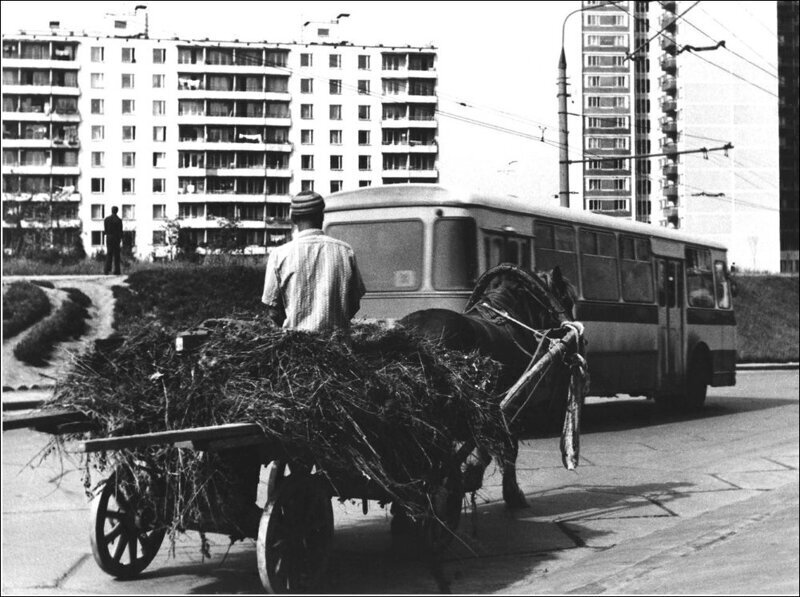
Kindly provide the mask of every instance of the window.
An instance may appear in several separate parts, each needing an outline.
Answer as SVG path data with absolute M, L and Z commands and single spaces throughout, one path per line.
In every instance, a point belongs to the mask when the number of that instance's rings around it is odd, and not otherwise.
M 300 63 L 301 67 L 311 67 L 313 64 L 313 58 L 312 54 L 308 53 L 300 53 Z
M 152 233 L 152 245 L 156 246 L 161 245 L 166 245 L 166 230 L 154 230 Z
M 153 220 L 159 220 L 166 219 L 166 204 L 153 204 L 152 215 Z
M 166 135 L 166 126 L 153 126 L 153 141 L 160 142 L 164 142 Z
M 586 137 L 586 149 L 613 149 L 628 150 L 630 147 L 630 141 L 629 137 L 618 137 L 608 136 L 606 137 Z
M 303 129 L 301 132 L 301 144 L 309 145 L 313 143 L 313 130 L 307 129 Z
M 131 178 L 123 178 L 121 187 L 123 194 L 131 194 L 135 193 L 135 179 Z
M 96 114 L 100 115 L 104 113 L 104 100 L 100 99 L 91 99 L 91 114 Z
M 383 94 L 388 95 L 395 95 L 402 94 L 406 93 L 407 87 L 407 81 L 403 80 L 387 79 L 383 79 Z
M 135 111 L 135 100 L 127 99 L 122 99 L 122 114 L 133 114 Z
M 577 285 L 578 278 L 577 271 L 577 260 L 574 229 L 568 226 L 536 221 L 534 226 L 536 267 L 537 270 L 548 270 L 559 266 L 564 276 Z
M 154 178 L 152 181 L 152 192 L 157 194 L 161 194 L 165 193 L 166 187 L 166 178 Z
M 91 47 L 90 54 L 90 58 L 91 62 L 100 63 L 104 62 L 104 47 Z
M 359 186 L 360 188 L 367 187 L 371 186 L 371 181 L 367 180 L 359 180 Z
M 105 185 L 105 178 L 91 178 L 91 193 L 104 193 Z M 94 204 L 92 207 L 94 215 Z
M 476 237 L 476 225 L 474 220 L 470 218 L 442 218 L 435 221 L 434 228 L 434 253 L 437 257 L 434 261 L 433 282 L 434 288 L 438 290 L 458 290 L 472 289 L 475 284 L 478 267 L 475 241 Z M 530 254 L 529 245 L 526 253 Z
M 100 125 L 92 125 L 91 130 L 91 136 L 92 140 L 104 140 L 104 126 Z
M 713 308 L 715 306 L 713 277 L 710 250 L 704 249 L 698 249 L 687 247 L 685 252 L 686 258 L 686 280 L 689 305 L 693 307 Z
M 135 63 L 135 48 L 122 48 L 122 63 Z
M 94 151 L 96 152 L 91 152 L 91 161 L 92 167 L 104 167 L 104 152 L 100 152 Z
M 130 204 L 123 204 L 121 211 L 121 216 L 123 220 L 131 220 L 135 219 L 135 206 Z
M 586 107 L 591 108 L 629 108 L 629 100 L 628 96 L 606 95 L 601 96 L 587 95 Z
M 358 105 L 358 116 L 359 120 L 370 120 L 370 106 L 366 105 Z
M 360 155 L 358 159 L 359 171 L 367 171 L 371 170 L 371 156 L 365 155 Z
M 717 306 L 722 309 L 727 309 L 731 308 L 731 296 L 730 283 L 726 267 L 724 261 L 714 261 L 714 272 Z
M 330 183 L 330 191 L 331 193 L 335 193 L 341 191 L 343 186 L 343 181 L 339 180 L 332 180 Z
M 126 89 L 130 89 L 134 88 L 134 74 L 121 74 L 121 82 L 122 88 Z
M 370 55 L 358 55 L 358 70 L 370 70 Z
M 333 95 L 337 95 L 341 94 L 342 90 L 342 84 L 341 80 L 330 80 L 329 85 L 329 92 Z
M 358 93 L 360 94 L 364 94 L 368 95 L 370 92 L 370 84 L 369 80 L 359 80 L 358 83 Z
M 330 158 L 330 169 L 335 171 L 342 170 L 342 166 L 343 160 L 341 155 L 331 155 Z
M 92 246 L 99 246 L 103 244 L 103 231 L 91 231 L 91 242 Z
M 123 141 L 131 141 L 135 140 L 135 135 L 136 127 L 127 125 L 122 127 L 122 137 Z
M 340 54 L 331 54 L 329 57 L 329 68 L 341 68 L 342 63 Z
M 152 77 L 152 88 L 165 88 L 165 74 L 153 74 Z
M 166 54 L 166 50 L 162 48 L 153 48 L 153 64 L 161 64 L 165 63 Z
M 619 300 L 619 292 L 617 274 L 616 245 L 614 234 L 582 229 L 580 233 L 581 267 L 581 276 L 583 295 L 587 299 L 610 300 Z
M 104 88 L 104 73 L 91 73 L 90 78 L 90 84 L 91 88 L 96 89 L 100 89 Z
M 301 170 L 314 170 L 314 155 L 301 155 Z
M 313 104 L 301 104 L 301 119 L 313 119 Z
M 619 248 L 622 280 L 622 296 L 625 301 L 634 302 L 653 302 L 654 298 L 653 283 L 653 273 L 649 241 L 649 239 L 620 235 Z
M 314 181 L 312 180 L 301 180 L 301 191 L 314 191 Z
M 166 167 L 166 153 L 162 152 L 153 152 L 152 157 L 152 163 L 154 168 L 162 168 Z
M 330 130 L 330 145 L 342 145 L 342 130 Z
M 305 78 L 301 80 L 301 93 L 307 94 L 309 93 L 313 93 L 313 78 Z
M 370 130 L 358 130 L 358 141 L 359 145 L 370 145 Z
M 135 156 L 136 156 L 135 152 L 122 152 L 122 166 L 128 168 L 135 167 Z
M 343 223 L 331 224 L 326 232 L 333 237 L 347 242 L 359 257 L 358 264 L 365 285 L 368 291 L 375 292 L 419 289 L 422 279 L 423 255 L 423 223 L 418 220 L 384 221 L 378 226 L 372 223 Z
M 163 100 L 153 100 L 153 116 L 160 116 L 165 115 L 166 111 L 166 102 Z
M 101 220 L 105 218 L 104 211 L 104 204 L 91 204 L 91 219 L 96 220 Z

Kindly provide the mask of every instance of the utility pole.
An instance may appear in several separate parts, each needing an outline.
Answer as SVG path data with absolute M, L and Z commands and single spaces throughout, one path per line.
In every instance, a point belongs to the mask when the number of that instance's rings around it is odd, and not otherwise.
M 569 95 L 567 91 L 566 58 L 562 41 L 562 47 L 558 67 L 558 105 L 559 127 L 559 190 L 560 206 L 568 208 L 570 191 L 569 186 L 568 126 L 567 113 L 567 98 Z

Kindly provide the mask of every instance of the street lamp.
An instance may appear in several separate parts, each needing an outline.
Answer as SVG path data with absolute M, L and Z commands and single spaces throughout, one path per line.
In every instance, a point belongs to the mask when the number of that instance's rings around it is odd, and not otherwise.
M 562 26 L 562 38 L 561 51 L 558 66 L 558 93 L 559 139 L 559 190 L 560 206 L 568 208 L 570 192 L 569 187 L 569 172 L 567 106 L 567 88 L 566 61 L 564 45 L 566 23 L 569 17 L 577 13 L 595 9 L 610 5 L 615 5 L 617 1 L 610 1 L 593 6 L 589 6 L 574 10 L 565 17 Z

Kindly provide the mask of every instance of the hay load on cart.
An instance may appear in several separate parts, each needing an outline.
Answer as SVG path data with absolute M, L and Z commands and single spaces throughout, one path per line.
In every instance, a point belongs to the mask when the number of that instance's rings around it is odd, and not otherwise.
M 194 530 L 257 538 L 259 573 L 267 591 L 294 592 L 315 587 L 324 573 L 333 527 L 331 498 L 377 500 L 415 522 L 422 548 L 434 553 L 448 543 L 458 522 L 465 490 L 463 471 L 465 460 L 477 450 L 500 455 L 509 443 L 509 404 L 517 410 L 549 366 L 578 351 L 579 328 L 554 329 L 553 340 L 544 344 L 503 403 L 498 393 L 502 364 L 476 351 L 453 351 L 406 328 L 363 324 L 329 335 L 278 329 L 265 319 L 210 321 L 201 332 L 182 337 L 184 346 L 176 346 L 174 330 L 143 320 L 137 331 L 120 340 L 100 343 L 94 351 L 78 358 L 42 412 L 14 421 L 4 420 L 4 429 L 26 425 L 55 434 L 53 442 L 79 441 L 94 491 L 92 545 L 96 561 L 104 571 L 121 578 L 136 576 L 153 560 L 166 534 Z M 270 465 L 268 501 L 262 513 L 253 510 L 261 465 Z

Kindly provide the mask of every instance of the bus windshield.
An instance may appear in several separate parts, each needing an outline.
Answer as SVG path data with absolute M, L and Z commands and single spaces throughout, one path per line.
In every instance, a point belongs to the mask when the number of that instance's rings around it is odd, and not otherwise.
M 470 289 L 474 286 L 477 274 L 476 229 L 475 221 L 470 218 L 448 218 L 437 220 L 434 227 L 433 273 L 433 287 L 438 290 L 449 290 Z

